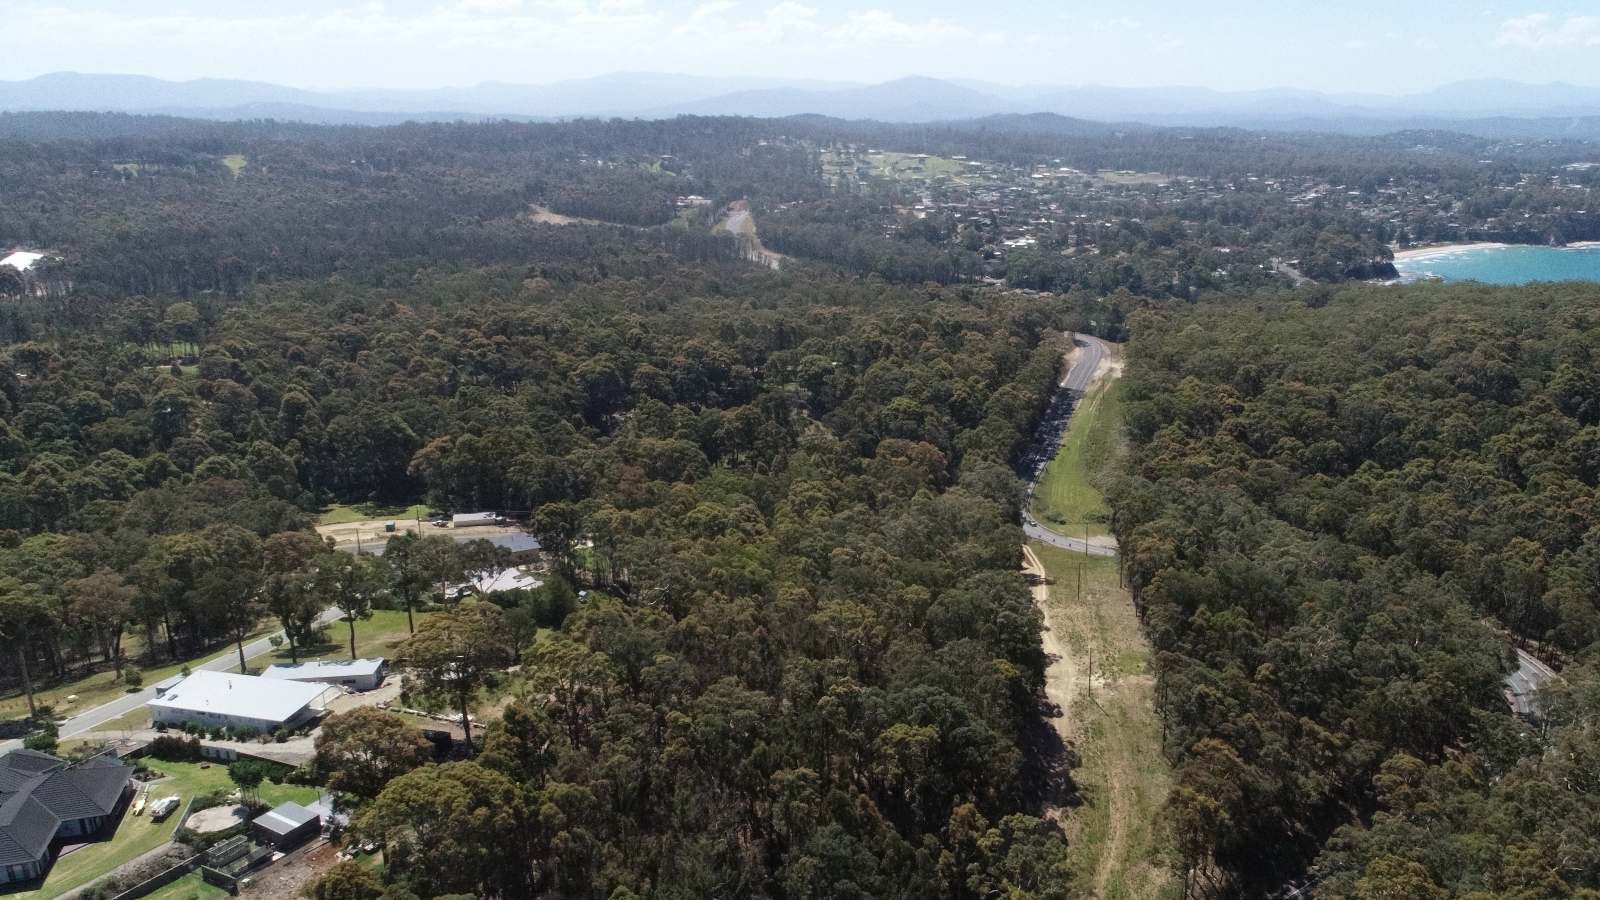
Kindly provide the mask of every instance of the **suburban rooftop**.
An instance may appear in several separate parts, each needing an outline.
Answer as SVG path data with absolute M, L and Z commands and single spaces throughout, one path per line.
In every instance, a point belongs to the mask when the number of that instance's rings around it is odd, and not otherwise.
M 296 664 L 274 664 L 263 671 L 261 677 L 271 679 L 289 679 L 371 675 L 377 673 L 385 663 L 385 659 L 380 657 L 349 660 L 333 660 L 309 661 Z
M 149 701 L 149 706 L 183 710 L 241 714 L 263 719 L 287 719 L 327 691 L 328 687 L 323 685 L 205 670 L 195 672 L 160 697 Z

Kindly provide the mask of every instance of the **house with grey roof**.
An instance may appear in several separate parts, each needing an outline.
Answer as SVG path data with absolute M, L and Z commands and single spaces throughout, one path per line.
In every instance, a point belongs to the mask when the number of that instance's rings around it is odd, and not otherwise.
M 93 836 L 114 822 L 132 793 L 132 768 L 104 754 L 76 764 L 37 751 L 17 749 L 0 756 L 0 884 L 41 878 L 48 870 L 60 845 L 73 839 Z
M 321 817 L 317 812 L 293 802 L 286 802 L 253 819 L 250 826 L 251 834 L 259 843 L 271 845 L 281 851 L 289 850 L 318 834 L 321 828 Z

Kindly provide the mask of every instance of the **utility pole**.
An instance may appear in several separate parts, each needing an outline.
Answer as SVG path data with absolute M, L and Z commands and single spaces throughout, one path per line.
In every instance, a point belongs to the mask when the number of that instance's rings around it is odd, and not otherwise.
M 1091 645 L 1088 655 L 1088 670 L 1087 687 L 1088 697 L 1093 703 L 1093 673 L 1094 651 Z

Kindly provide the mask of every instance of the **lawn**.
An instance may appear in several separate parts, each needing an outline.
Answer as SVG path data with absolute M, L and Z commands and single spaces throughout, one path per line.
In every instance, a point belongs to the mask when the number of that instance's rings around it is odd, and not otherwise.
M 1057 456 L 1049 463 L 1036 487 L 1032 507 L 1034 513 L 1042 523 L 1059 528 L 1071 536 L 1083 536 L 1086 524 L 1090 535 L 1108 534 L 1109 513 L 1098 483 L 1116 457 L 1121 440 L 1120 380 L 1103 379 L 1075 406 Z
M 206 883 L 198 871 L 194 871 L 165 887 L 147 895 L 147 900 L 208 900 L 230 896 L 226 890 Z
M 363 658 L 377 657 L 394 658 L 399 644 L 410 636 L 405 610 L 373 610 L 372 619 L 356 621 L 356 644 L 357 656 Z M 300 655 L 301 661 L 350 658 L 348 623 L 342 619 L 324 628 L 324 640 L 303 649 Z M 271 652 L 265 659 L 270 663 L 289 663 L 291 659 L 289 649 L 285 646 Z M 415 621 L 419 625 L 435 613 L 419 611 L 415 613 Z
M 918 180 L 943 176 L 954 176 L 962 173 L 962 166 L 958 161 L 932 155 L 920 159 L 916 154 L 895 152 L 868 155 L 864 158 L 883 178 L 893 180 Z
M 223 164 L 229 168 L 236 179 L 248 164 L 247 157 L 241 154 L 231 154 L 226 156 L 222 160 Z
M 153 783 L 151 793 L 152 798 L 177 793 L 186 798 L 217 790 L 233 790 L 226 763 L 173 762 L 150 759 L 147 764 L 150 769 L 161 772 L 168 777 Z M 261 800 L 270 806 L 289 801 L 305 804 L 313 803 L 320 797 L 320 789 L 310 786 L 273 783 L 265 780 L 260 787 Z
M 415 519 L 426 516 L 431 508 L 425 504 L 415 504 L 408 507 L 384 506 L 368 503 L 363 504 L 333 505 L 323 510 L 317 521 L 318 525 L 332 525 L 380 519 Z

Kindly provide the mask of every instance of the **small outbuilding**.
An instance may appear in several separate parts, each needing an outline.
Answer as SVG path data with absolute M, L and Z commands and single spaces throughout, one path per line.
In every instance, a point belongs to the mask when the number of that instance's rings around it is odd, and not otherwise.
M 383 657 L 348 660 L 309 661 L 297 664 L 274 664 L 261 673 L 263 678 L 302 682 L 336 685 L 359 691 L 371 690 L 381 685 L 386 673 L 386 662 Z
M 286 802 L 258 816 L 250 823 L 251 836 L 259 843 L 271 846 L 281 852 L 291 850 L 318 834 L 321 829 L 321 818 L 319 814 L 295 802 Z

